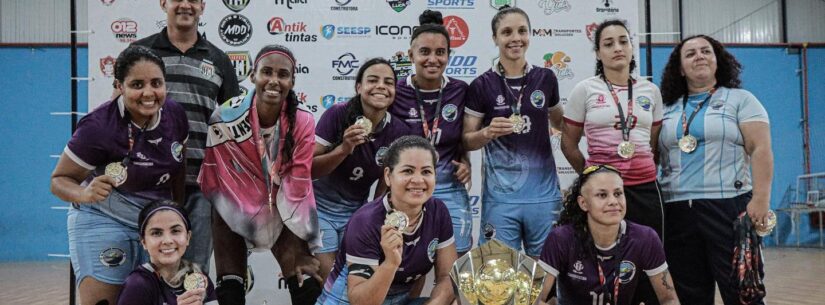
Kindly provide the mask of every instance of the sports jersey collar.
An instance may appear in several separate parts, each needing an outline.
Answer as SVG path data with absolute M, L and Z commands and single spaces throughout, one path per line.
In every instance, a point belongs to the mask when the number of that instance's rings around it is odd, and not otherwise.
M 442 78 L 441 89 L 443 90 L 447 85 L 449 81 L 449 78 L 444 74 L 442 74 Z M 413 80 L 412 79 L 414 75 L 408 75 L 405 80 L 407 85 L 412 88 L 415 88 L 413 84 Z M 438 89 L 420 89 L 421 92 L 429 93 L 433 92 L 437 92 L 440 90 Z
M 126 117 L 125 106 L 122 97 L 122 95 L 118 95 L 120 96 L 116 97 L 116 101 L 118 108 L 119 114 L 121 119 L 125 119 Z M 162 113 L 163 108 L 161 107 L 158 111 L 158 117 L 156 121 L 153 125 L 146 128 L 146 131 L 153 130 L 160 124 Z M 144 126 L 137 126 L 136 124 L 136 127 L 141 128 Z
M 622 238 L 625 236 L 627 227 L 626 229 L 627 224 L 626 224 L 625 220 L 622 220 L 620 224 L 620 231 L 618 236 L 615 242 L 609 246 L 604 248 L 600 247 L 594 243 L 594 246 L 600 251 L 608 251 L 612 249 L 617 245 L 618 245 Z
M 499 60 L 500 59 L 496 58 L 493 63 L 491 67 L 491 70 L 498 75 L 501 76 L 501 74 L 498 69 L 499 61 Z M 529 63 L 530 62 L 525 61 L 526 67 L 525 75 L 530 73 L 530 71 L 535 67 Z
M 166 49 L 176 50 L 180 51 L 171 42 L 168 36 L 167 27 L 165 27 L 160 31 L 159 39 L 155 40 L 152 46 L 153 48 Z M 205 51 L 209 50 L 207 46 L 203 37 L 200 32 L 198 32 L 197 39 L 193 47 L 199 50 Z
M 384 130 L 387 125 L 390 124 L 392 117 L 389 111 L 385 111 L 385 116 L 380 125 L 375 129 L 374 133 L 379 133 Z

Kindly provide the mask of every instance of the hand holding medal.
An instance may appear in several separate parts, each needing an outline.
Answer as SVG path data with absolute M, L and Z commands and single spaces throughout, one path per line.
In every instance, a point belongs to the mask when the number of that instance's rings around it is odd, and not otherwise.
M 355 125 L 361 126 L 365 131 L 365 135 L 369 135 L 373 130 L 373 125 L 371 121 L 365 117 L 363 116 L 358 116 L 354 124 Z
M 387 215 L 383 224 L 392 226 L 400 232 L 404 232 L 409 224 L 409 219 L 407 215 L 401 211 L 395 210 Z
M 122 162 L 112 162 L 107 165 L 104 172 L 106 176 L 113 178 L 115 182 L 115 187 L 122 185 L 126 181 L 127 177 L 127 170 L 126 166 L 124 166 Z

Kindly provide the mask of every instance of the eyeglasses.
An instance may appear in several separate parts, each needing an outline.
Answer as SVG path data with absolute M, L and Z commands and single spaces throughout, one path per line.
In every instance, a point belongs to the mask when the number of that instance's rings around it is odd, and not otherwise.
M 600 164 L 596 164 L 598 165 L 593 165 L 589 166 L 582 171 L 582 175 L 589 175 L 600 170 L 605 169 L 612 171 L 618 174 L 621 174 L 618 169 L 610 165 Z

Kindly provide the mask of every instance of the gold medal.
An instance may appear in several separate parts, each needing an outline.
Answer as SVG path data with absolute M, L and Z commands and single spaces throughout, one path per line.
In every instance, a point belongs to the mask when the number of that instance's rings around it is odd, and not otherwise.
M 521 133 L 524 129 L 524 119 L 521 115 L 517 114 L 512 114 L 509 118 L 513 125 L 513 132 L 519 134 L 517 133 Z
M 372 131 L 373 125 L 371 121 L 363 116 L 359 116 L 356 120 L 354 124 L 360 126 L 364 128 L 366 132 L 366 134 L 370 134 Z
M 189 291 L 200 288 L 206 288 L 207 284 L 204 277 L 201 273 L 195 272 L 194 273 L 190 273 L 185 276 L 183 285 L 185 290 Z
M 635 153 L 636 145 L 633 143 L 629 141 L 622 141 L 618 146 L 617 150 L 620 157 L 627 159 L 631 158 Z
M 387 225 L 391 225 L 403 233 L 409 223 L 409 219 L 407 215 L 401 211 L 395 210 L 386 216 L 384 224 Z
M 127 178 L 127 168 L 120 162 L 112 162 L 105 167 L 105 175 L 112 177 L 115 181 L 116 185 L 114 186 L 119 186 L 125 182 Z
M 697 147 L 697 143 L 698 143 L 697 139 L 693 136 L 689 134 L 688 134 L 679 139 L 678 143 L 680 150 L 686 153 L 690 153 L 694 151 Z

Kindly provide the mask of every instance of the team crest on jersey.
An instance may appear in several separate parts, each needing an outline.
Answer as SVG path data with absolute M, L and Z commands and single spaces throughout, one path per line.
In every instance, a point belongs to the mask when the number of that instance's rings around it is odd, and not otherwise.
M 214 65 L 205 62 L 201 62 L 200 68 L 202 75 L 206 78 L 210 78 L 214 75 L 215 69 Z
M 724 101 L 720 99 L 716 99 L 718 100 L 713 100 L 710 105 L 710 106 L 713 110 L 717 110 L 721 109 L 724 105 Z
M 375 161 L 378 166 L 383 166 L 383 162 L 384 158 L 385 157 L 389 147 L 383 146 L 381 147 L 380 147 L 376 153 L 375 157 Z
M 636 270 L 635 264 L 630 261 L 624 260 L 620 263 L 619 270 L 619 279 L 622 284 L 626 284 L 630 282 L 634 278 Z
M 411 118 L 415 118 L 418 117 L 418 113 L 416 109 L 413 107 L 411 107 L 408 113 Z
M 582 262 L 579 260 L 578 260 L 574 263 L 573 268 L 573 272 L 578 274 L 582 274 L 584 268 Z
M 116 267 L 121 265 L 126 261 L 125 251 L 119 248 L 113 247 L 114 248 L 109 248 L 102 251 L 99 255 L 99 259 L 101 263 L 105 266 L 110 267 Z
M 247 51 L 231 51 L 226 53 L 230 60 L 235 70 L 238 82 L 244 81 L 249 75 L 251 71 L 251 66 L 250 53 Z
M 176 141 L 172 143 L 171 148 L 171 153 L 173 157 L 177 162 L 181 162 L 183 159 L 183 145 Z
M 410 5 L 410 0 L 385 0 L 388 4 L 394 11 L 399 12 L 403 11 L 406 8 Z
M 496 104 L 499 106 L 501 106 L 505 104 L 505 99 L 503 95 L 499 94 L 496 98 Z
M 449 122 L 452 122 L 456 120 L 457 116 L 457 107 L 453 104 L 448 104 L 442 109 L 441 114 L 443 119 Z
M 536 91 L 533 91 L 530 97 L 530 100 L 533 106 L 537 108 L 542 108 L 545 104 L 545 95 L 543 91 L 539 90 L 534 90 Z
M 638 96 L 640 97 L 637 97 L 636 101 L 639 105 L 644 111 L 650 111 L 651 107 L 651 101 L 648 97 L 642 96 Z
M 101 72 L 105 77 L 113 77 L 114 73 L 114 68 L 116 61 L 112 56 L 106 56 L 108 57 L 101 58 L 99 61 Z
M 435 257 L 438 243 L 439 239 L 435 238 L 428 244 L 427 251 L 428 257 L 430 261 L 430 262 L 434 262 Z
M 227 8 L 231 10 L 236 13 L 237 13 L 246 8 L 250 1 L 251 0 L 223 0 L 223 2 Z

